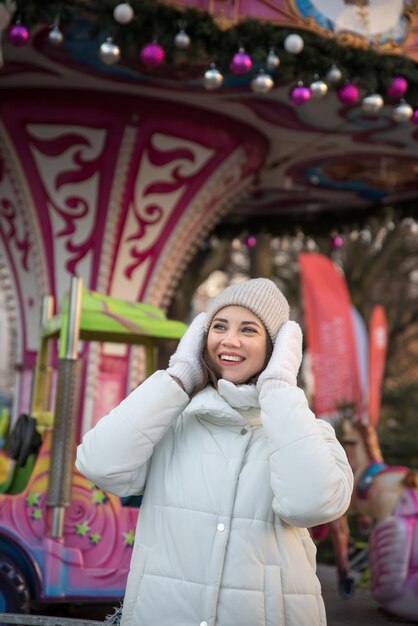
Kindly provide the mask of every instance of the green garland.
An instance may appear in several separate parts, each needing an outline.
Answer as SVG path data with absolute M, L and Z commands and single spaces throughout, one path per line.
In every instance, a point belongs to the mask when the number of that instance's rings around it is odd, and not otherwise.
M 30 27 L 37 23 L 52 23 L 58 14 L 63 30 L 76 19 L 86 19 L 92 23 L 91 36 L 101 42 L 109 35 L 120 46 L 123 58 L 127 62 L 135 60 L 142 46 L 156 38 L 167 54 L 165 67 L 147 71 L 159 75 L 166 72 L 191 78 L 201 75 L 202 70 L 214 61 L 222 73 L 227 73 L 230 60 L 239 47 L 243 47 L 251 56 L 257 69 L 263 65 L 270 47 L 274 46 L 281 62 L 274 74 L 277 83 L 283 83 L 293 80 L 302 80 L 309 84 L 316 74 L 323 78 L 333 63 L 338 65 L 342 72 L 342 81 L 350 79 L 369 92 L 377 91 L 383 95 L 393 76 L 402 75 L 408 80 L 409 88 L 405 98 L 414 107 L 418 105 L 418 65 L 405 56 L 379 54 L 372 50 L 359 49 L 341 45 L 335 39 L 322 36 L 308 31 L 284 28 L 256 20 L 246 20 L 227 31 L 221 31 L 209 14 L 189 9 L 183 10 L 151 0 L 130 0 L 135 16 L 131 23 L 124 25 L 117 24 L 113 17 L 113 10 L 119 0 L 38 0 L 18 0 L 18 10 L 16 15 L 22 23 Z M 287 34 L 298 32 L 304 39 L 304 50 L 298 55 L 288 54 L 282 46 Z M 174 38 L 182 22 L 186 24 L 186 31 L 191 38 L 190 47 L 184 51 L 175 49 Z

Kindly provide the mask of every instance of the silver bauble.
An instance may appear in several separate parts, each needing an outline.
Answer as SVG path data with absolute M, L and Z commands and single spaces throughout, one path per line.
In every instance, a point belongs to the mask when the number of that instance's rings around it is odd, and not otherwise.
M 363 98 L 361 105 L 362 110 L 366 113 L 373 114 L 378 113 L 381 109 L 384 103 L 382 96 L 378 94 L 371 94 Z
M 303 51 L 304 46 L 304 42 L 301 36 L 297 34 L 290 34 L 285 38 L 284 43 L 284 47 L 287 52 L 293 54 L 298 54 Z
M 270 91 L 274 85 L 274 82 L 270 75 L 262 71 L 251 81 L 251 88 L 253 92 L 260 94 L 264 94 Z
M 100 58 L 105 64 L 112 65 L 116 63 L 120 60 L 121 52 L 120 54 L 120 49 L 117 45 L 113 43 L 111 38 L 109 38 L 103 43 L 102 43 L 99 49 L 99 54 Z
M 223 84 L 224 76 L 220 73 L 215 64 L 211 64 L 210 68 L 205 72 L 203 82 L 206 89 L 210 90 L 214 90 L 218 88 Z
M 341 80 L 342 76 L 342 73 L 340 69 L 335 65 L 333 65 L 327 73 L 326 76 L 326 80 L 331 83 L 337 83 Z
M 116 22 L 123 25 L 127 24 L 131 22 L 134 16 L 134 11 L 129 3 L 121 3 L 116 6 L 113 11 L 113 16 Z
M 280 64 L 280 60 L 278 56 L 275 53 L 274 49 L 270 49 L 269 53 L 266 59 L 266 65 L 267 69 L 272 70 L 276 69 Z
M 54 26 L 51 30 L 48 35 L 48 40 L 50 44 L 57 46 L 61 44 L 62 44 L 64 37 L 58 26 Z
M 328 90 L 328 88 L 327 84 L 323 81 L 318 79 L 318 80 L 313 81 L 310 86 L 310 90 L 313 98 L 319 99 L 323 97 L 327 94 Z
M 400 123 L 409 121 L 413 114 L 413 109 L 407 102 L 403 102 L 398 105 L 394 107 L 392 114 L 392 119 L 396 122 Z
M 185 29 L 181 29 L 174 39 L 175 46 L 179 49 L 185 49 L 189 46 L 191 41 L 189 35 L 183 30 Z

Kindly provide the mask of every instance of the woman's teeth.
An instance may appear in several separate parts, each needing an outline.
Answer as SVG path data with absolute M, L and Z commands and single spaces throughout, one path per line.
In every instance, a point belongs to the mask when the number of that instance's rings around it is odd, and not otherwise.
M 220 356 L 221 360 L 231 361 L 238 362 L 243 360 L 242 357 L 229 355 L 222 355 Z

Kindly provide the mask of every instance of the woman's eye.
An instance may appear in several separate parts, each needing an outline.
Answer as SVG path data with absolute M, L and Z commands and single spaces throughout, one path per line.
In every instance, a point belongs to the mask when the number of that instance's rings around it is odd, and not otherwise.
M 225 330 L 225 325 L 224 325 L 220 323 L 215 323 L 212 327 L 213 330 Z
M 256 330 L 254 328 L 250 327 L 244 327 L 243 330 L 244 333 L 248 333 L 251 334 L 256 332 Z

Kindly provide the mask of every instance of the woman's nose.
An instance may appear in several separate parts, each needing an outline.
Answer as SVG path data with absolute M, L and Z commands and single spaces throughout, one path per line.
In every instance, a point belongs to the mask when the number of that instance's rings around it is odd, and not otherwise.
M 237 332 L 233 331 L 229 331 L 223 338 L 222 343 L 227 346 L 236 346 L 240 344 L 240 340 L 239 335 Z

